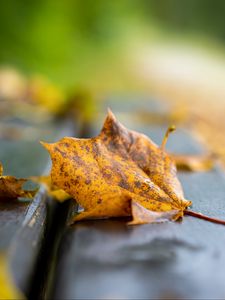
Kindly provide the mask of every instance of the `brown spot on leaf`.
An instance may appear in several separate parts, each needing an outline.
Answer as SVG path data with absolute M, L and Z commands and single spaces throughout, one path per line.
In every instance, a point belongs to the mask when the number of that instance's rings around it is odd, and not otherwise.
M 60 147 L 56 147 L 55 150 L 56 151 L 61 154 L 63 158 L 66 158 L 67 154 L 66 156 L 66 152 L 65 152 L 60 149 L 58 148 Z
M 85 182 L 85 184 L 89 185 L 90 183 L 91 185 L 91 180 L 90 179 L 86 179 Z

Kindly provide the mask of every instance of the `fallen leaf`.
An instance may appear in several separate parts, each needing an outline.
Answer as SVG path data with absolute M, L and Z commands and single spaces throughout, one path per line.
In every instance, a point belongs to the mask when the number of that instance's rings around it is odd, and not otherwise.
M 62 90 L 61 89 L 54 85 L 45 78 L 42 76 L 33 76 L 28 83 L 27 87 L 27 91 L 30 101 L 34 104 L 37 109 L 43 108 L 46 112 L 55 115 L 60 114 L 61 111 L 63 111 L 66 102 L 66 98 Z
M 22 293 L 14 283 L 13 281 L 13 277 L 10 271 L 9 263 L 8 262 L 8 258 L 6 254 L 1 252 L 0 255 L 0 299 L 25 299 L 25 297 Z
M 214 164 L 214 160 L 212 155 L 172 155 L 177 167 L 177 169 L 181 170 L 190 171 L 207 171 L 213 168 Z
M 23 186 L 26 181 L 27 183 L 27 179 L 22 179 L 24 178 L 18 179 L 13 176 L 3 176 L 3 167 L 1 163 L 0 164 L 0 200 L 9 199 L 17 199 L 18 197 L 31 198 L 33 197 L 36 191 L 28 191 L 23 189 Z
M 71 196 L 63 190 L 58 188 L 58 187 L 53 184 L 52 183 L 51 176 L 33 176 L 29 179 L 39 184 L 43 184 L 45 187 L 47 191 L 48 195 L 52 196 L 54 198 L 60 202 L 62 202 L 71 198 Z
M 88 139 L 82 139 L 66 137 L 53 144 L 42 143 L 50 153 L 52 161 L 52 165 L 51 176 L 53 184 L 64 190 L 74 198 L 85 210 L 75 217 L 74 221 L 90 218 L 101 218 L 110 217 L 133 216 L 135 224 L 154 222 L 161 222 L 162 218 L 176 220 L 183 216 L 183 212 L 187 207 L 191 205 L 191 201 L 185 200 L 182 188 L 176 173 L 176 166 L 173 160 L 166 152 L 164 148 L 169 133 L 173 128 L 168 130 L 161 146 L 157 146 L 151 139 L 144 135 L 127 129 L 117 121 L 114 115 L 109 111 L 103 127 L 101 133 L 96 137 Z M 166 214 L 152 214 L 151 218 L 147 220 L 143 213 L 143 218 L 131 215 L 135 214 L 137 205 L 142 207 L 152 212 L 161 213 L 166 212 Z

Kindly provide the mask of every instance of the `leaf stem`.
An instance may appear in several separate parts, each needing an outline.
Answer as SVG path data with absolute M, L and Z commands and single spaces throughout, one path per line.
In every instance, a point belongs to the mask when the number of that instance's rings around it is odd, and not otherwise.
M 169 127 L 168 128 L 166 132 L 162 141 L 161 148 L 163 150 L 165 150 L 165 146 L 166 144 L 170 133 L 174 131 L 176 128 L 174 125 L 172 125 Z
M 201 219 L 211 222 L 219 224 L 225 225 L 225 220 L 222 220 L 207 216 L 200 213 L 195 212 L 191 210 L 184 210 L 184 215 L 187 215 Z

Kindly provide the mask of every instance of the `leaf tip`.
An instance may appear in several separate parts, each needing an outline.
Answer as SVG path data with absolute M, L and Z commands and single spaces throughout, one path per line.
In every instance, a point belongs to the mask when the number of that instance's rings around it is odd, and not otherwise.
M 115 121 L 116 118 L 111 109 L 108 107 L 107 110 L 107 117 L 111 119 L 114 119 Z
M 41 141 L 40 140 L 40 144 L 49 151 L 51 151 L 52 147 L 53 144 L 48 143 Z

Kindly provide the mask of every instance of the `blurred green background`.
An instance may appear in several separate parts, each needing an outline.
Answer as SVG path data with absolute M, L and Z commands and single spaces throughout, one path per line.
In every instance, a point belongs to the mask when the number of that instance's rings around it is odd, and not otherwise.
M 16 117 L 38 123 L 71 114 L 74 118 L 78 116 L 89 121 L 98 117 L 97 111 L 102 109 L 102 101 L 109 99 L 124 101 L 132 97 L 140 103 L 141 99 L 159 99 L 168 103 L 172 114 L 181 121 L 190 118 L 193 126 L 204 119 L 204 124 L 197 128 L 202 136 L 206 136 L 213 150 L 217 149 L 225 161 L 225 140 L 224 136 L 225 124 L 224 118 L 225 98 L 225 0 L 1 0 L 0 12 L 0 121 Z M 2 126 L 0 137 L 13 135 Z M 146 116 L 147 121 L 151 121 L 152 116 Z M 222 136 L 216 137 L 221 132 Z
M 120 80 L 124 82 L 129 81 L 130 70 L 127 66 L 130 62 L 126 54 L 138 51 L 137 46 L 151 45 L 155 40 L 178 39 L 206 43 L 207 47 L 214 44 L 222 48 L 225 41 L 225 0 L 62 0 L 8 0 L 1 1 L 0 18 L 0 65 L 13 67 L 27 74 L 42 74 L 60 86 L 68 88 L 73 85 L 84 85 L 92 81 L 107 81 Z

